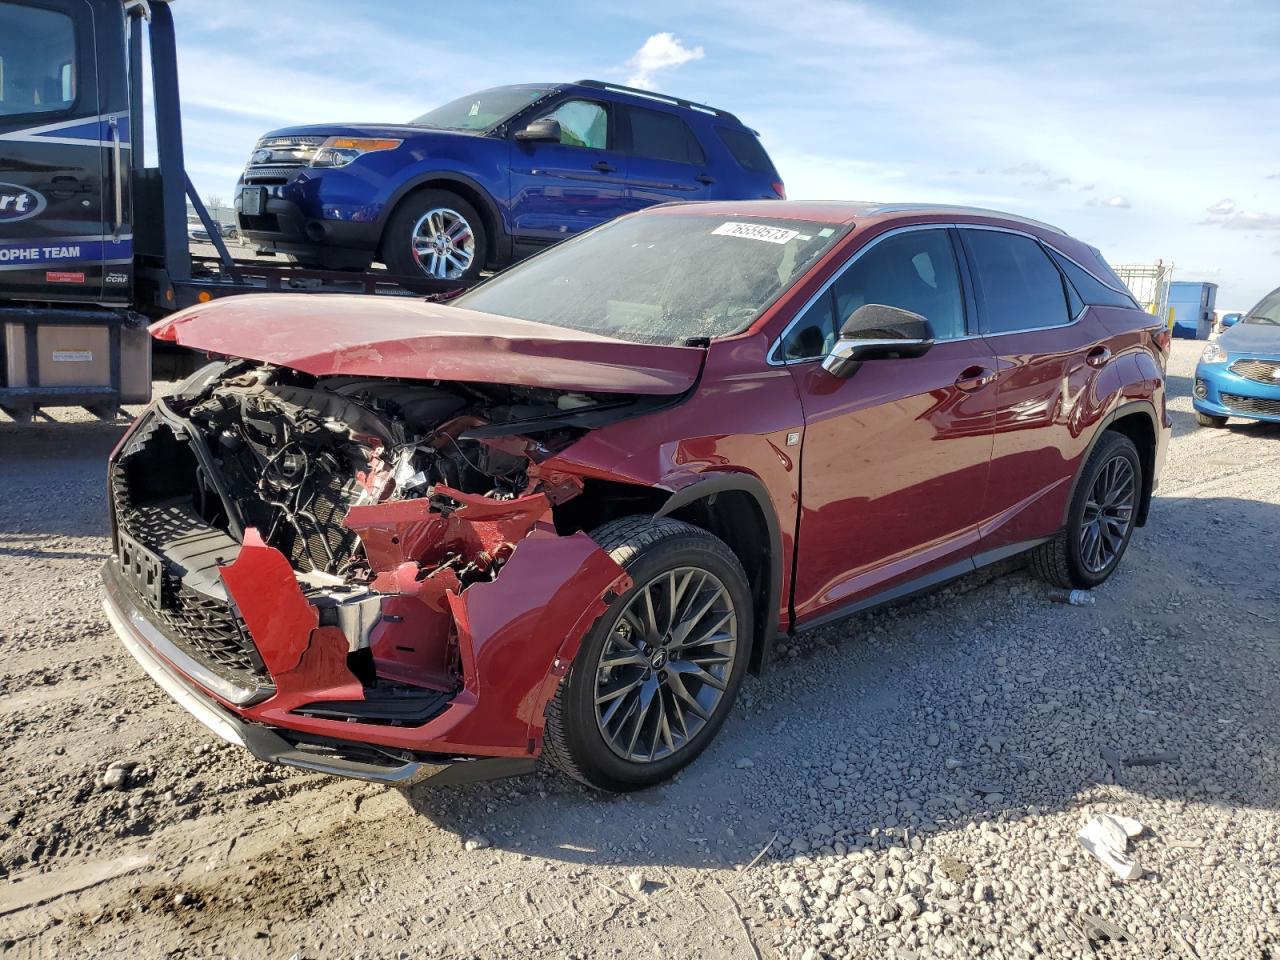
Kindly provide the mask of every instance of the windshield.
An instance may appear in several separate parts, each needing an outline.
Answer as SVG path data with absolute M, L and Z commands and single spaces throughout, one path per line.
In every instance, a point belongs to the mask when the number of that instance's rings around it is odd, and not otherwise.
M 459 98 L 434 109 L 414 119 L 412 124 L 437 129 L 471 131 L 488 131 L 513 116 L 534 101 L 546 95 L 553 88 L 522 85 L 493 88 Z
M 745 330 L 767 305 L 802 276 L 843 234 L 846 228 L 799 220 L 672 214 L 625 217 L 563 243 L 499 275 L 450 303 L 474 310 L 580 330 L 643 343 L 674 345 L 696 338 L 722 337 Z
M 1280 288 L 1263 298 L 1261 302 L 1243 318 L 1241 322 L 1252 324 L 1267 324 L 1280 327 Z

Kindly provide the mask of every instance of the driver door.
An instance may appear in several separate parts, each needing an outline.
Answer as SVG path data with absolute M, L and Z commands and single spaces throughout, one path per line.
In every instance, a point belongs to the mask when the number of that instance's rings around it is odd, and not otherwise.
M 793 605 L 799 626 L 846 613 L 863 601 L 900 588 L 909 590 L 972 568 L 992 451 L 996 361 L 989 346 L 969 325 L 972 312 L 961 279 L 951 229 L 942 226 L 897 230 L 870 240 L 802 313 L 784 336 L 779 349 L 796 382 L 805 416 L 801 466 L 801 501 Z M 860 306 L 871 303 L 895 306 L 928 318 L 936 343 L 923 357 L 867 360 L 851 376 L 841 379 L 823 369 L 821 359 L 830 350 L 844 321 Z
M 510 172 L 511 195 L 510 218 L 517 239 L 551 243 L 627 212 L 628 155 L 618 149 L 616 108 L 609 102 L 572 98 L 538 114 L 537 119 L 555 119 L 561 126 L 560 143 L 512 140 Z

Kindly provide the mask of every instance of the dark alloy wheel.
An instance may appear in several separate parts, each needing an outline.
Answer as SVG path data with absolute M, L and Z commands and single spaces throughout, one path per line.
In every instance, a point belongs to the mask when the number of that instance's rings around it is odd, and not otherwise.
M 591 534 L 633 577 L 633 587 L 617 600 L 586 637 L 570 671 L 548 708 L 544 752 L 547 759 L 574 777 L 600 789 L 633 790 L 659 782 L 694 759 L 710 741 L 728 713 L 744 675 L 751 645 L 752 615 L 749 585 L 738 559 L 724 543 L 703 529 L 667 518 L 627 517 L 599 528 Z
M 1138 494 L 1136 486 L 1136 469 L 1122 450 L 1104 462 L 1086 498 L 1078 533 L 1081 562 L 1090 573 L 1100 574 L 1116 562 L 1126 543 L 1133 524 Z
M 1090 455 L 1081 474 L 1069 509 L 1066 527 L 1056 536 L 1036 549 L 1032 555 L 1033 566 L 1043 578 L 1061 587 L 1087 589 L 1099 585 L 1113 573 L 1127 547 L 1135 526 L 1143 489 L 1142 464 L 1137 448 L 1128 436 L 1109 430 L 1101 438 Z
M 662 572 L 640 587 L 615 622 L 597 662 L 595 707 L 598 730 L 614 753 L 629 761 L 650 762 L 671 756 L 691 741 L 716 711 L 722 699 L 738 653 L 737 616 L 726 586 L 706 569 L 685 566 Z
M 430 283 L 419 285 L 418 280 L 469 283 L 478 277 L 484 263 L 487 239 L 482 219 L 472 205 L 461 197 L 448 191 L 429 189 L 411 194 L 399 204 L 388 221 L 381 244 L 382 258 L 391 273 L 408 278 L 406 285 L 428 290 Z

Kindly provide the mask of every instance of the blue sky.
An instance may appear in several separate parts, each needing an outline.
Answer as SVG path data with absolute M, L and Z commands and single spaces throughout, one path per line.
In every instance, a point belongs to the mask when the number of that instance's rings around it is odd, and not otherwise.
M 1184 4 L 1127 2 L 881 2 L 726 0 L 649 0 L 642 4 L 493 2 L 449 7 L 412 0 L 360 4 L 342 0 L 189 0 L 175 4 L 189 172 L 201 193 L 228 196 L 256 137 L 276 126 L 337 120 L 402 121 L 471 90 L 508 82 L 581 79 L 643 80 L 657 89 L 728 108 L 760 132 L 793 197 L 968 203 L 1005 209 L 1053 222 L 1101 248 L 1111 262 L 1173 261 L 1178 279 L 1217 281 L 1220 308 L 1245 309 L 1280 280 L 1280 3 L 1270 0 Z

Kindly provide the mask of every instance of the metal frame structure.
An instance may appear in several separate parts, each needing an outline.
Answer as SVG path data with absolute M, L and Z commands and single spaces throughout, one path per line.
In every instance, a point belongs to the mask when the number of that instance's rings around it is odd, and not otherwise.
M 1171 323 L 1172 319 L 1169 313 L 1169 291 L 1173 276 L 1174 265 L 1158 260 L 1153 264 L 1128 264 L 1113 266 L 1113 270 L 1119 279 L 1123 281 L 1144 310 Z

